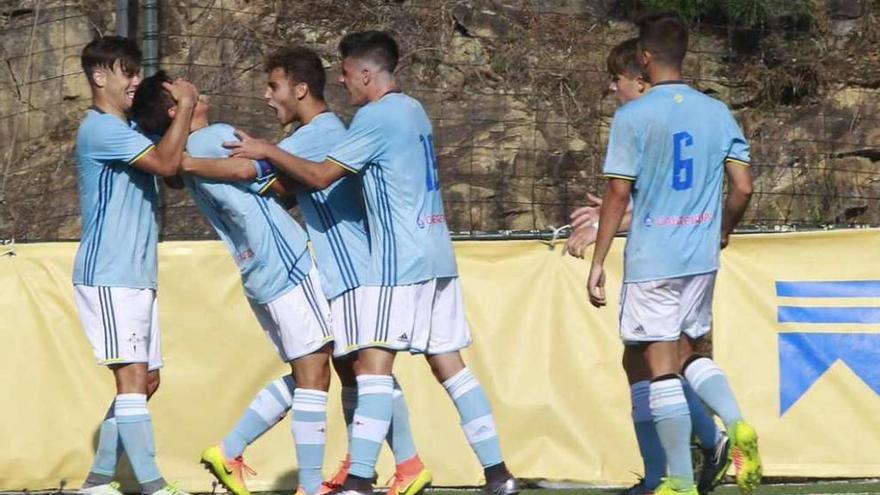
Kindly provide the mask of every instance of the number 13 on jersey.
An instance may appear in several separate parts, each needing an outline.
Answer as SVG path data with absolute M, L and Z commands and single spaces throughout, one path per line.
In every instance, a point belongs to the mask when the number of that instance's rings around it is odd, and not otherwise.
M 693 137 L 688 133 L 683 131 L 673 134 L 673 147 L 674 155 L 672 185 L 673 189 L 680 191 L 690 189 L 693 185 L 693 159 L 689 158 L 682 158 L 682 154 L 683 148 L 693 146 Z

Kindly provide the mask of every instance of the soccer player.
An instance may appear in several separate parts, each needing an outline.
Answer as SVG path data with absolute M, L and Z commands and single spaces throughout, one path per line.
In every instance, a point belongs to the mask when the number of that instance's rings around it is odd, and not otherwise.
M 275 196 L 262 196 L 252 191 L 248 182 L 221 182 L 186 174 L 183 181 L 197 204 L 228 248 L 240 270 L 245 294 L 257 319 L 283 361 L 291 366 L 292 376 L 270 385 L 268 396 L 263 394 L 251 415 L 246 415 L 240 432 L 248 432 L 278 421 L 287 412 L 271 408 L 272 394 L 289 395 L 293 411 L 292 431 L 295 439 L 300 483 L 297 493 L 315 495 L 321 486 L 326 432 L 327 391 L 330 383 L 329 359 L 333 337 L 329 324 L 329 308 L 307 246 L 308 236 Z M 135 97 L 133 115 L 143 131 L 156 135 L 163 135 L 179 110 L 164 86 L 167 76 L 161 72 L 144 80 Z M 228 157 L 223 142 L 234 138 L 234 128 L 225 124 L 209 124 L 206 104 L 200 101 L 193 114 L 186 150 L 190 156 L 215 159 Z M 233 434 L 224 445 L 212 448 L 202 456 L 208 467 L 237 493 L 247 493 L 241 479 L 241 469 L 248 469 L 238 457 L 245 444 L 240 436 Z
M 317 162 L 294 156 L 275 166 L 306 187 L 322 189 L 349 173 L 362 177 L 370 237 L 370 264 L 364 283 L 358 335 L 359 353 L 356 364 L 358 395 L 350 441 L 351 468 L 342 492 L 371 493 L 376 460 L 392 419 L 393 395 L 392 371 L 395 352 L 402 350 L 425 354 L 433 372 L 450 395 L 459 412 L 465 434 L 483 466 L 487 481 L 486 492 L 502 495 L 517 493 L 520 487 L 505 466 L 490 405 L 480 383 L 464 363 L 459 351 L 470 344 L 471 336 L 465 317 L 455 260 L 443 210 L 431 124 L 420 102 L 401 92 L 393 74 L 399 58 L 398 45 L 386 32 L 371 31 L 348 34 L 341 42 L 342 72 L 340 79 L 348 91 L 353 104 L 360 106 L 344 139 L 335 146 L 324 161 Z M 264 158 L 251 140 L 227 143 L 236 150 L 235 155 L 255 159 Z
M 331 324 L 335 338 L 334 366 L 341 380 L 343 412 L 349 433 L 357 400 L 357 385 L 353 369 L 353 358 L 356 354 L 358 326 L 357 316 L 361 303 L 361 285 L 369 265 L 369 245 L 360 177 L 349 175 L 320 190 L 294 189 L 312 242 L 323 287 L 331 308 Z M 283 161 L 293 154 L 316 160 L 323 160 L 332 145 L 342 140 L 346 131 L 344 125 L 328 108 L 323 96 L 326 76 L 320 57 L 313 51 L 302 47 L 293 47 L 280 50 L 269 56 L 264 64 L 268 79 L 264 96 L 282 126 L 298 122 L 304 124 L 277 145 L 259 140 L 269 163 Z M 291 405 L 284 391 L 283 381 L 279 379 L 259 394 L 241 420 L 223 442 L 222 455 L 219 448 L 208 449 L 203 456 L 224 483 L 234 487 L 233 491 L 240 495 L 244 485 L 239 462 L 234 460 L 243 453 L 244 448 L 282 418 Z M 394 454 L 397 467 L 388 494 L 411 495 L 420 491 L 431 481 L 431 474 L 418 457 L 409 424 L 408 411 L 400 386 L 395 382 L 392 422 L 387 438 Z M 197 159 L 184 159 L 184 169 L 193 173 L 225 180 L 248 179 L 256 175 L 251 160 L 231 158 L 210 163 Z M 338 487 L 346 479 L 351 459 L 345 459 L 340 470 L 322 487 L 322 491 Z M 223 464 L 240 474 L 228 481 Z
M 649 404 L 650 371 L 643 355 L 644 346 L 625 345 L 622 363 L 629 382 L 633 407 L 632 416 L 639 447 L 644 463 L 644 476 L 637 484 L 623 491 L 623 495 L 640 495 L 652 493 L 659 485 L 666 471 L 666 459 L 654 426 Z M 687 382 L 683 382 L 695 435 L 699 441 L 702 452 L 703 461 L 697 489 L 701 495 L 710 492 L 720 481 L 730 464 L 729 441 L 726 435 L 718 429 L 713 419 Z M 638 56 L 638 39 L 634 38 L 616 45 L 610 52 L 607 59 L 607 69 L 612 78 L 609 88 L 623 105 L 644 95 L 651 88 Z M 587 198 L 591 205 L 577 209 L 572 214 L 573 233 L 566 243 L 566 248 L 573 256 L 582 258 L 584 249 L 595 242 L 597 229 L 595 225 L 601 210 L 602 199 L 588 193 Z M 632 216 L 632 205 L 630 201 L 620 225 L 620 231 L 628 231 Z M 688 339 L 685 334 L 679 339 Z
M 121 447 L 127 455 L 144 494 L 182 494 L 163 479 L 156 464 L 153 430 L 147 399 L 158 388 L 162 363 L 156 298 L 158 225 L 157 220 L 158 193 L 156 176 L 170 177 L 177 173 L 198 93 L 192 85 L 182 80 L 166 83 L 165 88 L 180 109 L 165 137 L 156 145 L 135 129 L 128 118 L 134 93 L 140 82 L 141 51 L 133 40 L 115 36 L 106 36 L 88 43 L 81 53 L 81 63 L 91 91 L 92 104 L 78 130 L 76 142 L 78 185 L 82 222 L 82 239 L 76 254 L 73 278 L 75 301 L 82 324 L 98 364 L 108 366 L 114 375 L 117 393 L 102 422 L 95 461 L 80 492 L 91 495 L 121 495 L 113 479 Z
M 680 373 L 684 375 L 702 401 L 722 419 L 731 438 L 738 487 L 745 493 L 751 493 L 760 481 L 761 469 L 755 430 L 743 420 L 725 375 L 711 359 L 694 354 L 698 341 L 707 335 L 711 326 L 711 304 L 720 248 L 727 244 L 730 233 L 746 211 L 751 192 L 748 145 L 727 106 L 686 85 L 681 79 L 681 65 L 687 49 L 688 30 L 675 14 L 660 13 L 639 20 L 639 48 L 643 64 L 654 86 L 649 93 L 617 110 L 613 122 L 603 174 L 609 179 L 603 201 L 598 235 L 588 282 L 589 301 L 598 308 L 606 304 L 604 262 L 631 196 L 633 203 L 632 220 L 626 246 L 625 273 L 621 299 L 620 332 L 625 344 L 644 346 L 643 354 L 650 370 L 649 407 L 668 464 L 668 476 L 654 492 L 658 494 L 696 494 L 690 452 L 691 419 Z M 725 171 L 731 184 L 723 210 L 721 196 Z

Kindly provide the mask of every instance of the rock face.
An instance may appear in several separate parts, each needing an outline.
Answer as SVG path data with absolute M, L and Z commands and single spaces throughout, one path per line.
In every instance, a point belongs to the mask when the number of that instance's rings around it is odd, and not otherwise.
M 348 119 L 354 113 L 336 80 L 338 61 L 336 45 L 343 34 L 362 29 L 388 29 L 397 36 L 403 55 L 398 73 L 406 90 L 424 103 L 433 120 L 442 184 L 452 231 L 541 230 L 567 223 L 567 212 L 579 204 L 586 191 L 602 192 L 600 173 L 610 120 L 617 103 L 607 93 L 606 55 L 611 46 L 635 34 L 631 23 L 615 17 L 614 1 L 558 1 L 428 0 L 343 2 L 320 0 L 199 2 L 161 0 L 160 5 L 161 68 L 192 79 L 209 99 L 213 117 L 274 140 L 291 130 L 280 129 L 262 99 L 265 76 L 260 61 L 272 49 L 297 42 L 318 50 L 329 69 L 327 95 L 332 107 Z M 782 24 L 759 32 L 704 25 L 695 28 L 685 70 L 696 86 L 733 107 L 752 145 L 756 194 L 745 222 L 758 226 L 880 223 L 878 160 L 880 156 L 880 9 L 876 2 L 831 0 L 820 5 L 813 31 L 799 32 Z M 116 23 L 111 1 L 83 0 L 77 2 L 25 0 L 0 12 L 4 69 L 0 73 L 0 237 L 27 240 L 77 239 L 80 233 L 73 142 L 79 120 L 89 104 L 89 90 L 79 67 L 79 52 L 96 32 L 113 33 Z M 163 191 L 162 232 L 165 239 L 214 237 L 211 230 L 184 191 Z M 140 37 L 145 26 L 134 25 Z

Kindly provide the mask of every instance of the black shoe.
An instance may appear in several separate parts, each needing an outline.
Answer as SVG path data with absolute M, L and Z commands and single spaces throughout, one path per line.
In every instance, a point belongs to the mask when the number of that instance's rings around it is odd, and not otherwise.
M 516 495 L 521 491 L 521 487 L 519 481 L 511 475 L 510 477 L 502 481 L 492 483 L 488 483 L 483 487 L 482 492 L 483 495 Z
M 721 437 L 715 446 L 703 451 L 703 460 L 698 482 L 697 489 L 700 495 L 706 495 L 715 489 L 721 482 L 731 463 L 730 450 L 730 441 L 728 436 L 722 432 Z

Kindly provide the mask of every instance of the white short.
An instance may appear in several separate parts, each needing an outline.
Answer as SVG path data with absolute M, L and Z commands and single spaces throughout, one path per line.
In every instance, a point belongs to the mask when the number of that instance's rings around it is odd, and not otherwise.
M 363 287 L 355 287 L 330 300 L 331 322 L 334 338 L 334 357 L 342 357 L 358 350 L 359 310 L 362 309 Z
M 257 304 L 251 301 L 251 306 L 257 319 L 284 362 L 288 362 L 315 352 L 333 340 L 330 324 L 330 309 L 321 287 L 317 270 L 314 265 L 308 276 L 297 286 L 276 299 L 266 304 Z
M 130 363 L 147 363 L 150 371 L 159 369 L 163 366 L 160 331 L 158 317 L 158 306 L 155 289 L 74 285 L 75 301 L 82 325 L 91 344 L 96 361 L 100 365 L 108 365 Z
M 622 289 L 620 315 L 620 333 L 624 343 L 635 343 L 678 340 L 682 332 L 692 339 L 703 337 L 711 331 L 712 317 L 712 304 L 716 273 L 711 273 L 645 282 L 625 283 Z
M 416 284 L 390 287 L 363 286 L 362 310 L 360 315 L 358 341 L 360 347 L 380 347 L 434 355 L 460 350 L 470 345 L 472 338 L 465 314 L 463 300 L 459 279 L 455 277 L 433 279 Z

